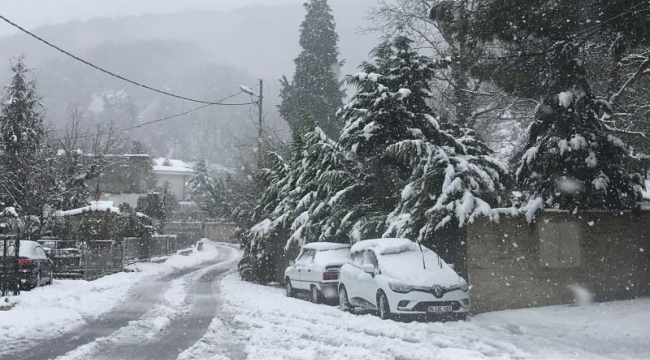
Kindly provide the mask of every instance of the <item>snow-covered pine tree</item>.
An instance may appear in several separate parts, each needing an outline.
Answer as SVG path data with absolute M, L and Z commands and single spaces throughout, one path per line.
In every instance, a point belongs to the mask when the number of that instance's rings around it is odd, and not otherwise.
M 3 202 L 8 205 L 15 206 L 23 214 L 41 216 L 45 199 L 44 193 L 35 190 L 42 184 L 37 184 L 38 173 L 44 170 L 39 168 L 38 163 L 43 149 L 45 133 L 42 121 L 41 105 L 35 90 L 35 82 L 29 78 L 29 70 L 25 65 L 21 57 L 13 63 L 11 68 L 13 75 L 10 83 L 5 89 L 3 106 L 0 115 L 0 135 L 2 142 L 0 146 L 0 166 L 2 174 L 0 192 Z
M 635 159 L 630 150 L 615 134 L 626 132 L 612 127 L 611 94 L 602 99 L 597 99 L 592 86 L 601 75 L 589 75 L 586 59 L 590 57 L 588 50 L 595 48 L 620 52 L 620 45 L 627 49 L 650 45 L 646 30 L 649 18 L 637 9 L 646 3 L 642 0 L 593 0 L 586 6 L 584 1 L 538 2 L 531 13 L 531 4 L 513 0 L 485 0 L 478 5 L 472 15 L 472 25 L 466 28 L 473 36 L 498 43 L 500 47 L 473 69 L 480 78 L 493 81 L 509 93 L 541 100 L 535 114 L 535 119 L 529 130 L 529 139 L 525 147 L 517 174 L 518 182 L 524 192 L 523 207 L 531 221 L 537 211 L 547 207 L 574 211 L 588 209 L 622 210 L 634 207 L 641 194 L 643 183 Z
M 199 159 L 195 166 L 194 173 L 188 182 L 190 199 L 198 205 L 200 209 L 206 212 L 211 218 L 215 217 L 218 212 L 218 207 L 219 199 L 216 199 L 217 194 L 216 183 L 209 173 L 206 163 L 204 159 Z
M 305 19 L 301 25 L 300 32 L 300 44 L 302 51 L 295 60 L 296 68 L 294 76 L 291 82 L 285 77 L 281 80 L 282 88 L 280 96 L 282 101 L 279 107 L 280 114 L 289 124 L 292 130 L 300 132 L 299 122 L 306 116 L 311 117 L 320 128 L 331 138 L 337 138 L 343 125 L 339 118 L 335 115 L 337 110 L 342 106 L 345 93 L 341 88 L 341 84 L 338 78 L 338 73 L 342 63 L 338 60 L 339 52 L 337 43 L 339 39 L 335 29 L 335 23 L 331 8 L 326 0 L 308 0 L 304 5 L 307 11 Z
M 634 208 L 641 199 L 641 192 L 644 187 L 643 177 L 634 166 L 637 161 L 626 144 L 611 132 L 604 123 L 600 121 L 599 113 L 606 111 L 601 103 L 596 100 L 591 92 L 573 89 L 569 89 L 554 97 L 547 98 L 537 111 L 535 120 L 529 129 L 529 139 L 519 167 L 516 174 L 518 182 L 524 190 L 524 207 L 530 221 L 536 211 L 546 208 L 560 209 L 573 211 L 584 210 L 620 210 Z
M 347 122 L 341 136 L 341 145 L 355 155 L 355 159 L 360 162 L 365 175 L 358 191 L 360 200 L 355 206 L 354 216 L 345 217 L 346 222 L 351 223 L 353 237 L 357 239 L 382 235 L 385 230 L 386 215 L 392 212 L 400 199 L 400 190 L 407 183 L 410 172 L 408 165 L 386 156 L 386 149 L 403 141 L 432 141 L 440 136 L 437 122 L 427 104 L 427 100 L 431 95 L 428 83 L 441 65 L 417 53 L 411 46 L 412 41 L 404 36 L 398 36 L 379 45 L 373 52 L 375 63 L 363 63 L 361 72 L 348 78 L 348 82 L 357 87 L 357 92 L 347 105 L 342 108 L 339 114 Z

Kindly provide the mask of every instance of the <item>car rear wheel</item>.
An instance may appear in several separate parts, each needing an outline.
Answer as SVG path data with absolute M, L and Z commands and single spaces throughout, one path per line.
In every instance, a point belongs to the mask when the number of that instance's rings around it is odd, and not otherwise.
M 345 312 L 352 312 L 352 307 L 349 301 L 346 289 L 344 286 L 341 286 L 339 290 L 339 309 Z
M 379 317 L 384 320 L 389 319 L 390 317 L 390 309 L 388 301 L 386 295 L 382 292 L 380 292 L 378 296 L 378 309 Z
M 289 297 L 294 297 L 295 295 L 295 291 L 292 287 L 292 285 L 290 279 L 287 277 L 285 280 L 285 284 L 286 296 Z
M 312 285 L 311 288 L 311 302 L 315 304 L 319 304 L 321 301 L 321 296 L 320 292 L 316 286 Z
M 52 285 L 53 283 L 54 278 L 53 277 L 53 270 L 51 270 L 49 274 L 48 283 L 47 281 L 46 285 Z

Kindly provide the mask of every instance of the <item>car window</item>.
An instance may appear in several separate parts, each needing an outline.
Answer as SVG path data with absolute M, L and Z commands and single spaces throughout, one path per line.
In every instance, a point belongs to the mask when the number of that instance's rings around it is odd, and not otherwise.
M 369 264 L 373 265 L 374 268 L 377 269 L 378 265 L 377 259 L 373 251 L 371 250 L 366 250 L 363 254 L 363 264 Z
M 355 265 L 360 267 L 362 265 L 363 259 L 363 252 L 357 252 L 352 254 L 352 263 Z
M 312 264 L 313 261 L 315 256 L 316 251 L 314 250 L 310 250 L 308 254 L 306 256 L 303 264 L 306 265 Z
M 296 264 L 303 264 L 305 260 L 310 252 L 310 250 L 304 249 L 295 261 Z
M 41 247 L 35 247 L 33 253 L 35 258 L 40 259 L 46 258 L 46 255 L 44 251 Z

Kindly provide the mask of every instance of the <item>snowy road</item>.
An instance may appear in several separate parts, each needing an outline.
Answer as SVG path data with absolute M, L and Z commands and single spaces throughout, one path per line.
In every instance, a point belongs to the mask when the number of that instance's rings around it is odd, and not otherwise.
M 274 359 L 317 360 L 341 359 L 370 360 L 486 360 L 650 359 L 650 298 L 580 306 L 560 306 L 489 313 L 473 317 L 469 322 L 431 323 L 384 321 L 371 314 L 347 314 L 333 306 L 312 304 L 302 299 L 287 298 L 281 288 L 244 283 L 233 273 L 240 254 L 239 250 L 225 245 L 210 244 L 205 252 L 169 259 L 165 265 L 141 264 L 143 273 L 117 274 L 95 282 L 63 282 L 29 293 L 14 310 L 0 314 L 0 359 L 115 360 L 153 359 L 158 360 L 268 360 Z M 30 310 L 43 300 L 51 301 L 40 308 L 61 313 L 49 320 L 40 318 L 39 310 L 30 318 Z M 119 297 L 123 298 L 117 306 L 107 307 L 112 302 L 101 303 L 104 298 L 113 301 Z M 74 308 L 86 319 L 80 323 L 70 308 Z M 81 293 L 73 296 L 70 289 L 75 285 Z M 101 312 L 95 317 L 88 315 L 91 310 Z M 67 308 L 62 299 L 71 301 Z M 58 334 L 55 325 L 63 329 Z
M 138 359 L 176 359 L 181 352 L 190 347 L 205 334 L 217 310 L 216 296 L 215 292 L 218 288 L 215 281 L 219 276 L 229 271 L 236 265 L 239 253 L 235 248 L 222 245 L 214 245 L 214 258 L 192 266 L 183 268 L 161 277 L 147 279 L 133 288 L 126 301 L 96 319 L 89 320 L 86 324 L 53 338 L 32 342 L 38 345 L 21 351 L 3 355 L 0 359 Z

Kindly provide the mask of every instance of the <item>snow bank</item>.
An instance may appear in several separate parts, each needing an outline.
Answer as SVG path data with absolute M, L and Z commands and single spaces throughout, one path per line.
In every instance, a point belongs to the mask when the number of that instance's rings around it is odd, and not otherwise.
M 646 359 L 650 358 L 650 339 L 647 335 L 650 321 L 650 299 L 583 306 L 560 306 L 482 314 L 467 322 L 431 323 L 384 321 L 372 314 L 356 315 L 345 313 L 332 306 L 316 305 L 304 300 L 286 297 L 282 289 L 257 285 L 240 281 L 235 274 L 225 278 L 221 284 L 223 318 L 214 320 L 204 338 L 180 356 L 180 360 L 205 359 L 246 358 L 250 360 L 265 359 L 344 359 L 367 360 L 384 359 L 439 360 L 513 359 L 524 360 L 557 360 Z
M 34 289 L 17 297 L 18 304 L 10 311 L 0 312 L 0 337 L 3 343 L 0 355 L 28 345 L 33 345 L 35 341 L 60 335 L 99 317 L 127 299 L 131 288 L 141 282 L 169 274 L 179 269 L 190 267 L 205 261 L 213 259 L 217 256 L 217 249 L 209 243 L 205 243 L 204 251 L 185 256 L 172 255 L 164 264 L 144 263 L 132 265 L 136 272 L 114 274 L 94 281 L 72 280 L 55 280 L 53 285 Z

